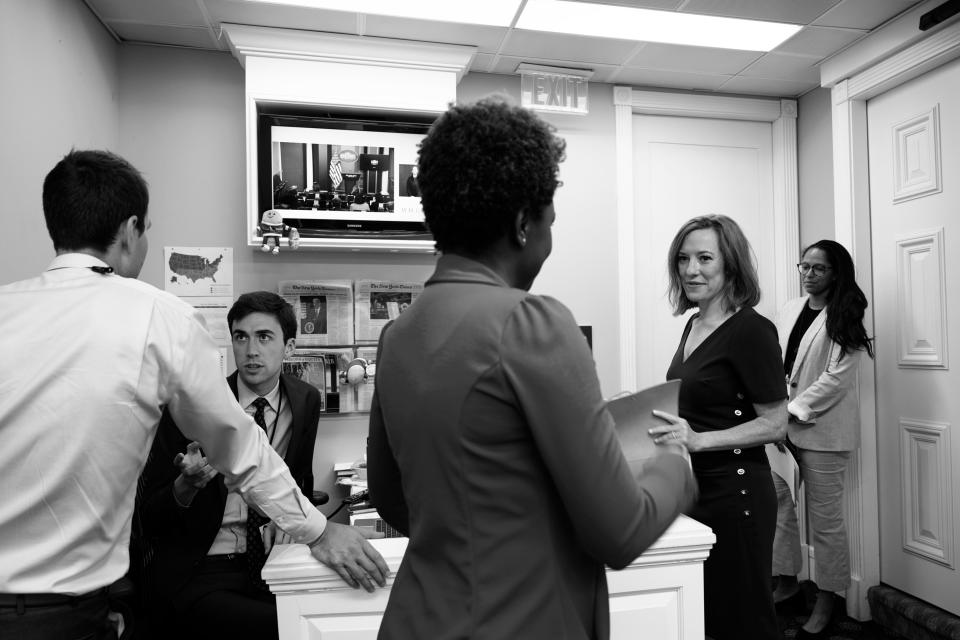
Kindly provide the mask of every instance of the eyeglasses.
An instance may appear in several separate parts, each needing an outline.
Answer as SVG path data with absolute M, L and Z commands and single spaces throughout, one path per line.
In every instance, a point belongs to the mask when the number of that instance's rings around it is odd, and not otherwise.
M 819 264 L 811 265 L 807 263 L 798 263 L 797 267 L 800 274 L 805 275 L 812 270 L 815 276 L 819 277 L 824 275 L 827 272 L 831 270 L 831 267 Z

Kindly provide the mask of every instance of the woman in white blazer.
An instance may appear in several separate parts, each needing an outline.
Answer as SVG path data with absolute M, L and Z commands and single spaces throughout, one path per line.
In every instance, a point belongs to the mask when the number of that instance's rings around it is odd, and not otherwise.
M 797 461 L 805 491 L 807 515 L 816 556 L 816 574 L 819 593 L 812 613 L 797 638 L 826 638 L 826 628 L 832 616 L 836 592 L 845 590 L 850 582 L 847 534 L 842 511 L 843 479 L 849 453 L 859 446 L 859 407 L 856 387 L 860 356 L 865 352 L 873 358 L 872 339 L 868 337 L 863 322 L 867 301 L 855 278 L 853 260 L 843 246 L 831 240 L 820 240 L 806 249 L 798 266 L 806 295 L 788 302 L 778 315 L 777 324 L 789 394 L 787 444 Z M 775 602 L 784 602 L 800 593 L 796 577 L 801 567 L 800 541 L 794 502 L 788 484 L 774 473 L 778 497 L 777 531 L 774 542 L 773 571 L 781 576 L 774 597 Z

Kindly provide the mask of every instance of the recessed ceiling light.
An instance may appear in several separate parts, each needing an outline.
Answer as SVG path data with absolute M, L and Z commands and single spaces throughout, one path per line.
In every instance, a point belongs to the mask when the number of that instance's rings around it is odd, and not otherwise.
M 754 51 L 768 51 L 776 47 L 801 29 L 800 25 L 652 10 L 605 4 L 574 2 L 566 0 L 529 0 L 515 26 L 522 29 L 651 42 Z
M 382 15 L 436 21 L 495 26 L 511 26 L 520 4 L 520 0 L 485 0 L 481 2 L 445 0 L 352 0 L 348 2 L 344 0 L 243 0 L 260 4 L 279 4 L 356 13 Z

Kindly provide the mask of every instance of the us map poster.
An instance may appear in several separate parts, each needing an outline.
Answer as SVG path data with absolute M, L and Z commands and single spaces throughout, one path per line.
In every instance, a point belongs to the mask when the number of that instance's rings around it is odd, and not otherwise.
M 164 247 L 164 274 L 165 290 L 179 297 L 198 296 L 221 296 L 233 298 L 233 272 L 233 249 L 229 247 L 212 248 L 204 247 Z
M 179 297 L 199 311 L 211 336 L 217 345 L 221 370 L 224 375 L 233 368 L 230 333 L 226 321 L 227 312 L 233 303 L 234 287 L 233 249 L 229 247 L 164 247 L 164 289 Z

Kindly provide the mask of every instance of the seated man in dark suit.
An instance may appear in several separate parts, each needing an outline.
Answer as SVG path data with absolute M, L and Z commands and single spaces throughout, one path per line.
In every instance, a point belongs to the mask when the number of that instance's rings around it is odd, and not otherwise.
M 222 478 L 207 465 L 198 444 L 184 437 L 168 414 L 164 413 L 142 480 L 143 494 L 139 509 L 144 535 L 155 552 L 146 573 L 153 612 L 153 625 L 173 623 L 179 637 L 277 638 L 276 601 L 259 577 L 264 558 L 263 535 L 269 540 L 277 529 L 234 493 L 228 493 Z M 260 291 L 241 295 L 228 313 L 234 354 L 238 370 L 226 379 L 241 405 L 265 431 L 274 449 L 282 456 L 302 491 L 309 497 L 313 491 L 312 457 L 322 404 L 318 390 L 292 376 L 281 374 L 282 361 L 295 349 L 296 317 L 290 305 L 274 293 Z

